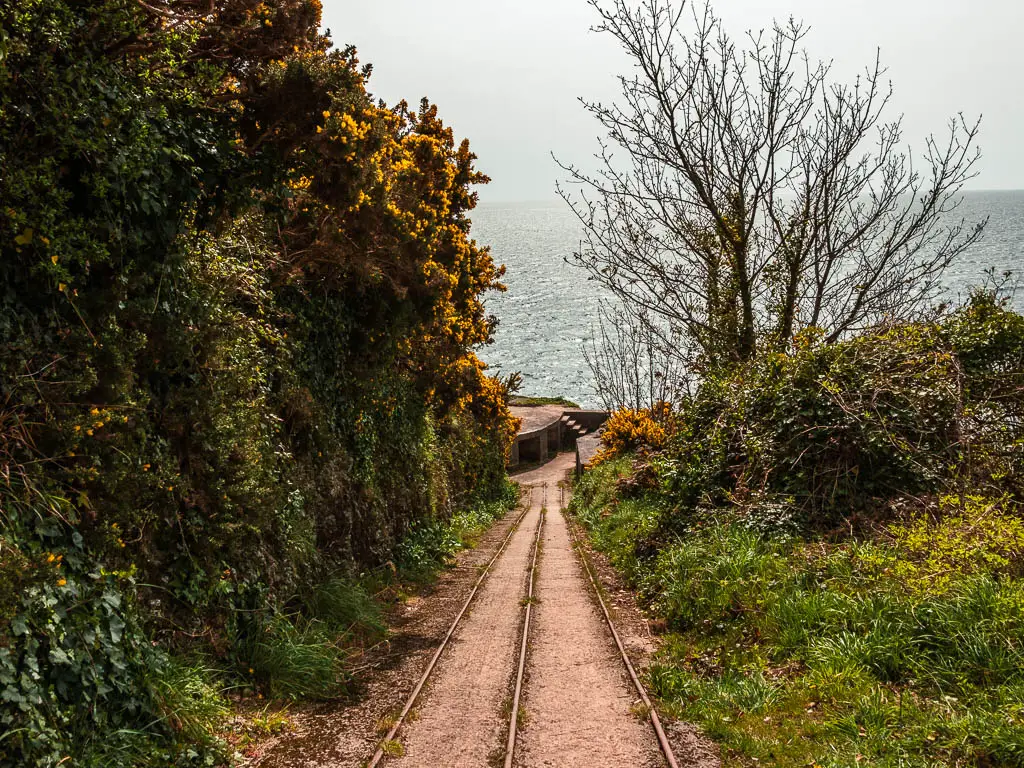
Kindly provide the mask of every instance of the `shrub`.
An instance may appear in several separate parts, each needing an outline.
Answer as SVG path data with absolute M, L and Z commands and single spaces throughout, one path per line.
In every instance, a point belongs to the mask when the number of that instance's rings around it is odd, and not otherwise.
M 596 466 L 611 459 L 635 452 L 658 450 L 664 445 L 666 437 L 665 427 L 661 423 L 669 412 L 668 406 L 664 404 L 655 408 L 629 409 L 621 409 L 612 413 L 604 426 L 602 434 L 602 446 L 591 462 L 591 466 Z
M 1020 504 L 1024 466 L 1021 382 L 1024 377 L 1024 321 L 985 293 L 977 293 L 966 306 L 933 323 L 876 328 L 838 344 L 800 347 L 789 354 L 769 354 L 704 381 L 693 398 L 682 404 L 670 423 L 658 475 L 685 519 L 700 508 L 729 507 L 764 528 L 776 517 L 782 530 L 808 529 L 839 534 L 896 513 L 889 503 L 902 499 L 978 493 Z
M 948 496 L 941 498 L 934 515 L 920 514 L 905 522 L 894 523 L 885 528 L 894 545 L 890 548 L 872 548 L 862 553 L 861 560 L 906 585 L 909 590 L 941 595 L 959 579 L 966 575 L 1003 576 L 1018 577 L 1024 574 L 1024 522 L 1004 499 L 990 501 L 980 495 L 971 495 L 962 500 Z
M 1024 419 L 1024 319 L 982 292 L 964 306 L 932 322 L 877 328 L 833 345 L 804 344 L 787 355 L 767 355 L 709 378 L 665 423 L 665 439 L 659 452 L 634 463 L 628 454 L 596 467 L 580 480 L 571 507 L 670 632 L 650 672 L 651 686 L 671 715 L 698 721 L 734 761 L 783 765 L 1024 766 L 1024 646 L 1024 558 Z
M 387 108 L 372 99 L 354 49 L 335 49 L 320 32 L 320 0 L 217 0 L 195 18 L 185 6 L 84 0 L 0 0 L 0 337 L 0 612 L 2 764 L 45 765 L 60 753 L 83 765 L 205 761 L 209 749 L 189 750 L 203 719 L 173 715 L 192 701 L 211 701 L 188 674 L 161 677 L 164 656 L 209 658 L 231 684 L 289 696 L 330 695 L 344 685 L 348 618 L 369 636 L 380 624 L 358 589 L 342 586 L 394 559 L 398 545 L 426 520 L 445 528 L 467 505 L 502 493 L 505 454 L 514 433 L 505 384 L 490 376 L 473 350 L 490 339 L 495 324 L 484 312 L 483 293 L 500 289 L 501 268 L 469 235 L 475 185 L 485 182 L 467 142 L 459 143 L 429 102 Z M 62 555 L 65 585 L 56 581 L 48 555 Z

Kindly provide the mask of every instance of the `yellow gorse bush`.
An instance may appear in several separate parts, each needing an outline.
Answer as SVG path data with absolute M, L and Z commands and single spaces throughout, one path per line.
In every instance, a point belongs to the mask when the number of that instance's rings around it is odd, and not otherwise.
M 596 466 L 601 463 L 638 450 L 657 450 L 664 446 L 667 436 L 666 425 L 671 415 L 671 406 L 666 403 L 658 403 L 653 408 L 631 409 L 621 409 L 614 412 L 606 423 L 602 437 L 602 447 L 591 462 L 591 466 Z

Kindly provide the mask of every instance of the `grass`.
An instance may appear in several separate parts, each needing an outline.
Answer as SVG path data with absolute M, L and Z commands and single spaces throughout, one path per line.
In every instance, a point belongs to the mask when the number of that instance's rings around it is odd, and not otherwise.
M 721 744 L 726 765 L 833 766 L 1024 766 L 1024 587 L 1022 554 L 1012 535 L 1020 529 L 1015 518 L 979 503 L 966 514 L 893 523 L 877 537 L 832 543 L 751 530 L 727 514 L 708 513 L 687 536 L 664 534 L 661 524 L 670 513 L 656 495 L 623 499 L 615 492 L 615 481 L 629 466 L 624 461 L 597 469 L 582 480 L 572 506 L 596 543 L 624 573 L 669 628 L 647 680 L 666 714 L 701 724 L 706 733 Z
M 576 403 L 563 397 L 544 397 L 522 396 L 511 396 L 509 403 L 512 406 L 529 406 L 558 405 L 570 408 L 580 408 Z
M 519 501 L 519 487 L 509 480 L 500 498 L 467 506 L 448 520 L 425 520 L 410 533 L 398 548 L 396 562 L 399 579 L 422 583 L 432 581 L 458 551 L 474 545 L 479 536 L 496 520 L 502 517 Z
M 195 660 L 180 659 L 171 657 L 154 677 L 153 688 L 158 699 L 158 708 L 172 728 L 183 735 L 189 742 L 206 743 L 210 740 L 211 724 L 220 722 L 229 712 L 227 702 L 218 683 L 222 676 L 220 672 L 203 659 Z

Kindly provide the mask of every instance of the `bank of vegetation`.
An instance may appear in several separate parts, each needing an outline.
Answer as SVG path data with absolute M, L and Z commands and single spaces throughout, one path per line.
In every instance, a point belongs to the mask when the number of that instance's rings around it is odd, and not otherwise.
M 722 747 L 728 765 L 1024 766 L 1024 453 L 1024 319 L 981 292 L 966 307 L 932 323 L 879 328 L 839 344 L 808 344 L 788 355 L 772 354 L 704 382 L 694 396 L 676 408 L 617 413 L 607 426 L 606 449 L 578 486 L 573 509 L 667 631 L 648 681 L 667 713 L 700 724 Z
M 399 578 L 423 577 L 508 502 L 503 458 L 513 431 L 505 383 L 489 376 L 472 350 L 492 337 L 481 295 L 500 286 L 501 270 L 469 234 L 474 185 L 485 183 L 467 143 L 459 143 L 431 104 L 384 106 L 367 91 L 369 68 L 320 33 L 320 0 L 0 0 L 0 764 L 14 766 L 214 765 L 230 759 L 234 748 L 217 734 L 230 693 L 255 698 L 334 697 L 347 690 L 352 651 L 382 636 L 381 605 Z
M 611 416 L 594 466 L 580 482 L 572 507 L 667 632 L 648 683 L 667 713 L 702 725 L 730 765 L 841 766 L 1021 766 L 1024 759 L 1024 322 L 1001 294 L 999 277 L 951 304 L 940 293 L 945 269 L 983 235 L 984 224 L 957 218 L 961 189 L 974 175 L 978 124 L 959 115 L 916 156 L 905 150 L 900 119 L 884 116 L 893 91 L 878 60 L 853 83 L 835 82 L 827 62 L 816 62 L 802 49 L 807 27 L 792 19 L 736 40 L 708 7 L 665 0 L 595 2 L 600 29 L 617 41 L 636 67 L 622 81 L 621 100 L 587 105 L 604 132 L 599 171 L 567 165 L 566 195 L 586 232 L 574 260 L 612 294 L 587 357 Z

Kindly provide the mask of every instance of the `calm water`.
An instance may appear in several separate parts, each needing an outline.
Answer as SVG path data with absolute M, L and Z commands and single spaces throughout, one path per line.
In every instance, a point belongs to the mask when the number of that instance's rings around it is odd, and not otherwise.
M 583 271 L 564 262 L 578 245 L 581 237 L 578 221 L 562 202 L 555 203 L 483 204 L 473 214 L 473 236 L 481 243 L 491 245 L 497 262 L 507 264 L 507 293 L 488 297 L 488 310 L 500 320 L 495 343 L 481 351 L 481 358 L 505 372 L 521 371 L 524 378 L 523 395 L 563 395 L 584 405 L 596 405 L 590 372 L 581 355 L 581 345 L 592 338 L 594 317 L 600 290 Z M 963 294 L 969 286 L 983 281 L 986 268 L 1024 272 L 1024 192 L 969 192 L 961 210 L 969 222 L 989 216 L 990 221 L 983 240 L 961 258 L 947 274 L 945 282 L 951 295 Z M 1015 297 L 1019 309 L 1024 309 L 1024 290 Z

